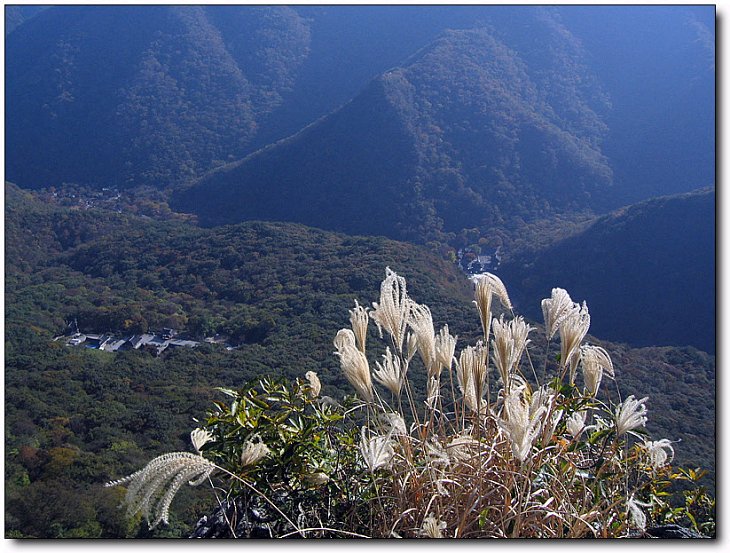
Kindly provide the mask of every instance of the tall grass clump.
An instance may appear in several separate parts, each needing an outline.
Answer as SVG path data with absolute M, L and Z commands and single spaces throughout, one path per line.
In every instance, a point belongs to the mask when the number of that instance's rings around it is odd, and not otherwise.
M 233 536 L 245 535 L 252 508 L 270 513 L 265 526 L 272 537 L 585 538 L 641 536 L 648 525 L 681 521 L 699 532 L 714 533 L 714 504 L 701 492 L 685 492 L 685 505 L 670 502 L 668 490 L 673 480 L 698 480 L 698 471 L 672 471 L 673 448 L 670 439 L 649 440 L 645 432 L 650 398 L 621 397 L 609 352 L 585 341 L 591 323 L 587 305 L 573 302 L 567 291 L 557 288 L 542 303 L 545 344 L 536 344 L 539 333 L 521 317 L 515 315 L 506 287 L 494 274 L 475 277 L 475 308 L 483 332 L 479 341 L 462 345 L 446 326 L 436 329 L 430 309 L 410 298 L 405 279 L 388 268 L 377 300 L 369 309 L 355 302 L 348 328 L 341 329 L 333 339 L 334 355 L 355 394 L 340 401 L 321 395 L 322 387 L 315 372 L 291 384 L 264 378 L 239 390 L 222 390 L 232 401 L 218 403 L 192 437 L 196 454 L 169 454 L 153 460 L 146 468 L 111 485 L 128 484 L 127 501 L 131 513 L 142 511 L 153 525 L 165 520 L 172 497 L 183 481 L 210 481 Z M 368 330 L 373 322 L 379 339 Z

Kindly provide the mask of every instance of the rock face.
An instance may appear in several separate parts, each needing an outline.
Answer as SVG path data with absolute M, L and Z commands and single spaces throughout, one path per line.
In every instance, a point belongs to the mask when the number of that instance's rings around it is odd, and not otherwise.
M 224 502 L 209 515 L 203 516 L 198 522 L 190 538 L 243 538 L 266 539 L 279 535 L 283 525 L 278 521 L 279 517 L 263 500 L 252 499 L 246 507 L 241 497 L 231 501 Z

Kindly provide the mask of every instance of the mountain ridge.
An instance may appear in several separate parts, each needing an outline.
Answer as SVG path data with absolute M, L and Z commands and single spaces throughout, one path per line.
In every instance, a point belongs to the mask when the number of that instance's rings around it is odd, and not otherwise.
M 507 210 L 511 217 L 530 217 L 551 206 L 546 197 L 558 197 L 553 202 L 559 211 L 586 204 L 559 184 L 567 181 L 566 171 L 575 177 L 574 189 L 606 186 L 611 180 L 611 169 L 592 143 L 558 129 L 549 119 L 550 110 L 532 108 L 537 92 L 518 57 L 485 29 L 446 31 L 434 43 L 411 58 L 408 67 L 392 69 L 374 79 L 354 100 L 294 136 L 201 179 L 172 198 L 176 209 L 194 211 L 207 226 L 252 218 L 291 220 L 317 226 L 316 217 L 307 214 L 309 206 L 293 200 L 289 211 L 283 206 L 262 208 L 266 197 L 285 198 L 294 189 L 315 191 L 311 195 L 324 214 L 319 217 L 328 229 L 426 241 L 448 232 L 457 232 L 467 225 L 487 227 L 502 224 Z M 369 204 L 338 203 L 335 210 L 329 203 L 333 193 L 350 198 L 352 188 L 363 193 L 363 179 L 374 197 L 391 198 L 393 186 L 399 189 L 395 226 L 392 217 L 377 217 L 369 227 L 351 224 Z M 351 143 L 350 150 L 340 146 L 338 159 L 318 159 L 334 146 Z M 518 188 L 524 193 L 521 202 L 512 201 Z M 530 155 L 541 148 L 550 150 L 541 156 Z M 537 176 L 548 182 L 536 188 Z M 237 201 L 236 187 L 246 201 Z M 546 171 L 543 160 L 553 163 Z M 381 208 L 388 209 L 386 201 L 380 201 Z
M 656 198 L 625 207 L 600 217 L 589 227 L 542 250 L 526 252 L 500 268 L 500 275 L 514 283 L 516 301 L 531 317 L 539 314 L 535 302 L 549 294 L 552 287 L 557 286 L 571 290 L 576 299 L 586 299 L 596 317 L 597 332 L 607 339 L 626 342 L 635 346 L 666 345 L 690 345 L 714 353 L 715 301 L 715 188 L 704 188 L 694 192 Z M 685 323 L 694 318 L 694 325 Z

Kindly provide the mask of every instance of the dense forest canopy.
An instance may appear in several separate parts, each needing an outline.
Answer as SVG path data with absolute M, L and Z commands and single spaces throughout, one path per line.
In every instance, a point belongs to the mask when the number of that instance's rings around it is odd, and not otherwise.
M 436 43 L 449 31 L 488 31 L 511 57 L 520 61 L 538 96 L 534 108 L 563 131 L 587 139 L 608 158 L 616 183 L 606 200 L 614 207 L 659 193 L 686 191 L 686 183 L 711 184 L 714 143 L 714 90 L 713 9 L 699 6 L 588 7 L 466 6 L 304 6 L 110 7 L 98 6 L 50 7 L 7 7 L 7 85 L 8 179 L 25 187 L 59 186 L 63 181 L 95 186 L 150 184 L 160 188 L 178 185 L 294 133 L 356 97 L 374 77 L 394 68 L 406 68 L 413 54 Z M 683 133 L 673 132 L 681 116 Z M 109 36 L 126 37 L 122 42 L 105 40 Z

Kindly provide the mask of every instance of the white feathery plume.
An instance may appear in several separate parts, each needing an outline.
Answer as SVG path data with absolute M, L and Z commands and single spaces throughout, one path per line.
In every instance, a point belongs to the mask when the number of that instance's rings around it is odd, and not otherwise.
M 501 315 L 499 320 L 495 318 L 492 321 L 492 327 L 494 335 L 492 342 L 493 353 L 492 356 L 494 363 L 500 374 L 502 379 L 503 385 L 506 391 L 509 391 L 509 379 L 513 363 L 515 346 L 513 338 L 507 323 L 504 323 L 504 319 Z
M 616 431 L 619 436 L 641 426 L 644 426 L 648 419 L 646 418 L 647 409 L 644 404 L 649 398 L 645 397 L 637 401 L 634 395 L 630 395 L 625 401 L 617 406 L 615 411 L 616 417 Z
M 587 411 L 582 410 L 575 412 L 570 416 L 566 422 L 566 428 L 573 438 L 577 438 L 582 433 L 585 428 L 585 423 L 587 415 Z
M 500 373 L 506 391 L 510 390 L 510 376 L 519 365 L 521 357 L 529 341 L 526 337 L 533 328 L 524 322 L 523 317 L 517 317 L 506 323 L 502 314 L 499 319 L 493 318 L 492 323 L 494 337 L 492 341 L 493 347 L 493 360 Z
M 446 523 L 438 519 L 431 512 L 428 517 L 424 518 L 420 532 L 421 536 L 429 538 L 444 538 L 443 533 L 447 526 Z
M 504 399 L 504 410 L 505 418 L 498 421 L 499 426 L 504 430 L 510 441 L 513 454 L 520 462 L 524 462 L 528 457 L 534 440 L 541 430 L 543 416 L 546 412 L 545 404 L 540 406 L 531 414 L 530 405 L 524 397 L 525 387 L 519 387 L 513 389 Z
M 486 392 L 486 352 L 480 341 L 475 347 L 469 346 L 465 347 L 461 352 L 456 365 L 457 382 L 463 395 L 465 404 L 473 411 L 478 412 L 482 406 L 481 399 Z
M 583 370 L 584 382 L 585 386 L 594 397 L 597 393 L 604 371 L 612 377 L 614 376 L 614 371 L 612 362 L 608 353 L 605 349 L 598 346 L 585 345 L 580 347 L 580 359 Z
M 582 305 L 574 304 L 568 315 L 565 317 L 560 325 L 561 351 L 561 362 L 564 367 L 570 367 L 570 384 L 574 383 L 575 370 L 577 366 L 580 345 L 587 333 L 590 325 L 590 317 L 586 303 L 584 301 Z
M 428 455 L 428 463 L 432 466 L 450 466 L 450 461 L 449 456 L 444 448 L 437 440 L 434 435 L 432 439 L 424 442 L 425 447 Z
M 372 384 L 369 366 L 366 356 L 353 345 L 345 344 L 340 351 L 334 353 L 339 356 L 342 370 L 348 380 L 362 399 L 369 402 L 373 401 L 373 393 Z
M 484 335 L 485 343 L 489 341 L 492 296 L 496 295 L 502 304 L 507 309 L 511 309 L 512 305 L 505 286 L 499 277 L 490 273 L 485 273 L 471 278 L 475 284 L 475 298 L 474 302 L 480 314 Z
M 439 332 L 439 333 L 435 338 L 435 346 L 437 362 L 443 368 L 450 370 L 452 362 L 455 352 L 455 348 L 458 337 L 456 336 L 450 336 L 448 326 L 446 323 Z
M 403 417 L 397 412 L 388 412 L 384 413 L 381 413 L 378 417 L 379 422 L 386 427 L 386 431 L 388 435 L 397 436 L 406 436 L 408 433 Z
M 427 398 L 425 402 L 428 407 L 432 409 L 436 406 L 437 401 L 440 396 L 440 379 L 434 376 L 430 376 L 432 377 L 428 377 L 427 386 Z
M 436 364 L 435 339 L 434 329 L 431 311 L 426 305 L 421 305 L 411 301 L 411 308 L 408 320 L 408 325 L 412 330 L 416 337 L 418 351 L 429 376 L 434 376 L 438 371 Z
M 192 444 L 197 453 L 201 453 L 200 451 L 201 447 L 207 443 L 216 440 L 213 436 L 210 431 L 199 428 L 195 428 L 191 433 L 190 436 Z
M 385 468 L 389 467 L 395 453 L 388 436 L 375 436 L 368 438 L 366 435 L 366 427 L 361 427 L 361 440 L 359 446 L 359 450 L 365 463 L 370 471 L 373 472 L 380 468 Z
M 655 469 L 659 469 L 669 463 L 671 463 L 674 457 L 674 450 L 671 444 L 671 441 L 667 439 L 663 439 L 656 441 L 647 441 L 643 444 L 648 454 L 652 465 Z
M 354 334 L 357 341 L 357 345 L 361 352 L 365 353 L 368 324 L 369 320 L 368 312 L 366 308 L 358 304 L 357 300 L 355 300 L 355 309 L 349 310 L 351 326 Z
M 340 352 L 347 347 L 356 347 L 356 339 L 354 334 L 351 329 L 342 329 L 337 332 L 334 340 L 334 344 L 338 352 Z
M 530 420 L 534 420 L 538 415 L 540 408 L 544 407 L 543 414 L 551 413 L 550 417 L 543 416 L 540 428 L 541 432 L 547 430 L 549 435 L 553 434 L 564 412 L 560 409 L 552 411 L 556 395 L 548 390 L 547 386 L 542 386 L 530 395 L 530 403 L 529 416 Z M 524 392 L 527 396 L 527 386 L 523 386 Z
M 635 499 L 632 494 L 627 503 L 629 518 L 633 526 L 638 529 L 645 530 L 647 521 L 646 516 L 640 507 L 651 507 L 650 503 L 641 502 Z
M 412 301 L 408 298 L 405 279 L 399 276 L 387 266 L 386 269 L 386 278 L 381 282 L 380 299 L 379 303 L 374 302 L 370 315 L 378 327 L 381 338 L 383 327 L 391 335 L 398 352 L 402 352 L 403 342 Z
M 524 320 L 521 316 L 512 319 L 509 324 L 511 333 L 514 340 L 514 361 L 513 365 L 516 367 L 519 365 L 522 355 L 527 345 L 531 341 L 527 339 L 528 334 L 534 329 L 528 324 Z
M 256 433 L 245 441 L 242 451 L 241 458 L 240 458 L 242 466 L 250 466 L 256 464 L 270 453 L 270 450 Z
M 169 508 L 174 497 L 181 486 L 186 481 L 192 486 L 196 486 L 204 482 L 217 466 L 200 455 L 184 452 L 175 452 L 162 455 L 149 462 L 144 468 L 122 479 L 107 483 L 105 487 L 111 487 L 123 484 L 128 484 L 127 490 L 124 502 L 128 507 L 127 512 L 130 517 L 141 511 L 151 528 L 155 527 L 161 522 L 168 524 Z
M 386 347 L 386 352 L 383 356 L 383 363 L 376 362 L 377 369 L 373 373 L 373 378 L 388 389 L 392 393 L 397 397 L 400 393 L 403 382 L 399 357 L 394 357 L 391 352 L 389 347 Z
M 406 363 L 409 364 L 412 359 L 417 351 L 418 347 L 418 338 L 416 334 L 412 332 L 408 332 L 406 339 Z
M 567 291 L 561 288 L 552 288 L 551 298 L 543 299 L 541 303 L 547 336 L 547 340 L 551 340 L 557 331 L 564 318 L 568 316 L 574 304 Z
M 451 459 L 455 462 L 459 462 L 468 461 L 474 457 L 479 453 L 481 445 L 480 442 L 469 436 L 464 435 L 460 435 L 451 440 L 447 445 L 447 451 Z
M 310 387 L 310 393 L 311 397 L 315 397 L 319 396 L 322 386 L 320 381 L 315 371 L 306 371 L 305 375 Z

